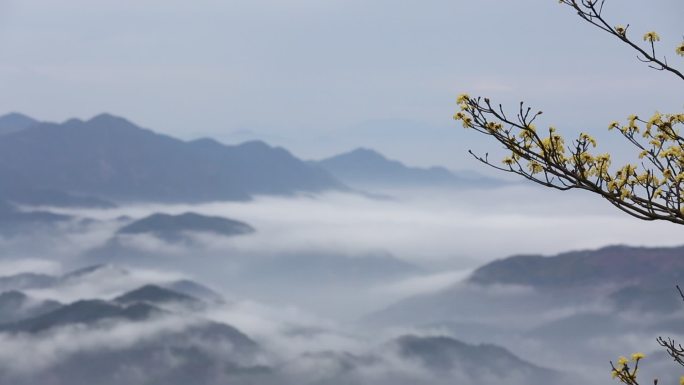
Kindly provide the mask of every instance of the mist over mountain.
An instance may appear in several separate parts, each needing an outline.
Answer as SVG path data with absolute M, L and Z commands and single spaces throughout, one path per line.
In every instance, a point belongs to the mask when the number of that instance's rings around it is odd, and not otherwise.
M 10 291 L 5 291 L 0 293 L 0 324 L 4 324 L 18 321 L 18 320 L 30 318 L 44 314 L 52 311 L 62 306 L 59 302 L 52 300 L 40 300 L 34 299 L 19 291 L 14 290 Z
M 472 283 L 485 284 L 514 284 L 548 288 L 561 287 L 638 284 L 639 285 L 659 285 L 665 282 L 680 282 L 684 276 L 684 247 L 664 247 L 658 248 L 615 246 L 610 246 L 595 250 L 585 250 L 568 252 L 549 257 L 537 255 L 515 256 L 492 262 L 476 270 L 469 279 Z
M 643 350 L 652 356 L 649 371 L 673 374 L 667 355 L 658 355 L 659 348 L 652 336 L 676 336 L 683 332 L 684 306 L 675 285 L 681 282 L 682 248 L 610 246 L 594 250 L 573 251 L 551 256 L 513 256 L 482 265 L 462 282 L 432 293 L 418 295 L 405 299 L 363 318 L 362 324 L 382 330 L 387 327 L 409 327 L 427 331 L 432 330 L 449 331 L 456 338 L 471 343 L 491 342 L 511 349 L 525 357 L 532 355 L 536 357 L 534 363 L 546 367 L 565 356 L 567 366 L 601 369 L 601 361 L 619 351 Z M 557 346 L 563 346 L 561 354 Z
M 460 318 L 462 310 L 471 314 L 490 315 L 496 313 L 497 309 L 516 309 L 520 313 L 565 306 L 579 306 L 583 303 L 587 308 L 608 309 L 615 312 L 642 311 L 671 313 L 680 311 L 680 299 L 673 286 L 682 279 L 684 262 L 684 247 L 656 248 L 620 246 L 610 246 L 599 249 L 567 252 L 552 256 L 514 256 L 494 261 L 478 268 L 463 282 L 439 292 L 407 299 L 371 316 L 371 319 L 400 320 L 407 322 L 427 323 Z M 481 301 L 474 305 L 468 299 L 477 294 Z
M 421 361 L 425 365 L 439 372 L 450 372 L 457 368 L 466 373 L 476 382 L 487 381 L 488 377 L 495 376 L 503 378 L 524 378 L 533 383 L 546 381 L 553 383 L 560 380 L 560 373 L 537 366 L 523 360 L 513 354 L 506 349 L 499 346 L 489 344 L 469 345 L 453 338 L 439 336 L 421 337 L 410 335 L 399 338 L 393 342 L 398 346 L 401 355 L 407 357 Z M 488 363 L 485 367 L 482 363 Z
M 266 370 L 256 358 L 260 348 L 257 343 L 234 327 L 197 316 L 185 316 L 151 305 L 153 301 L 187 300 L 198 301 L 182 294 L 150 286 L 122 294 L 113 301 L 99 299 L 81 300 L 65 305 L 56 305 L 54 309 L 35 316 L 0 325 L 0 337 L 7 343 L 60 351 L 58 356 L 35 355 L 30 372 L 24 372 L 18 368 L 0 364 L 0 379 L 4 382 L 29 384 L 38 379 L 57 384 L 83 383 L 112 384 L 122 383 L 139 384 L 161 381 L 166 384 L 185 384 L 190 378 L 203 384 L 216 384 L 230 378 L 230 383 L 239 383 L 243 372 L 253 380 Z M 106 339 L 119 340 L 113 345 L 106 346 Z M 52 345 L 44 342 L 53 339 Z M 2 294 L 0 300 L 8 295 Z
M 0 291 L 4 292 L 9 291 L 29 289 L 44 288 L 57 284 L 58 278 L 52 275 L 39 273 L 25 272 L 23 273 L 0 277 Z
M 156 285 L 149 284 L 124 294 L 113 299 L 113 302 L 120 304 L 126 305 L 140 302 L 143 303 L 156 304 L 175 303 L 193 305 L 199 305 L 201 301 L 191 296 L 173 291 Z
M 249 234 L 255 232 L 254 228 L 243 222 L 221 217 L 213 216 L 206 216 L 189 212 L 177 215 L 173 215 L 158 213 L 135 221 L 123 227 L 117 231 L 117 234 L 123 235 L 142 234 L 149 234 L 164 240 L 173 242 L 185 239 L 184 234 L 188 232 L 203 233 L 207 233 L 225 236 L 231 236 Z
M 31 210 L 25 211 L 21 210 L 15 205 L 0 199 L 0 235 L 6 235 L 19 233 L 27 231 L 36 231 L 60 224 L 68 221 L 73 218 L 67 215 L 57 214 L 51 212 L 38 210 Z
M 88 195 L 118 201 L 192 202 L 216 200 L 245 200 L 257 194 L 292 194 L 298 192 L 312 192 L 345 188 L 324 170 L 300 161 L 284 149 L 271 147 L 262 142 L 250 142 L 235 146 L 227 146 L 209 139 L 186 142 L 141 128 L 122 118 L 103 114 L 86 121 L 72 119 L 61 124 L 47 123 L 36 124 L 15 132 L 0 136 L 0 185 L 20 183 L 39 190 L 53 190 L 71 194 Z
M 192 379 L 203 385 L 228 383 L 366 385 L 474 383 L 483 384 L 565 384 L 565 368 L 553 354 L 561 344 L 572 357 L 567 372 L 602 370 L 596 362 L 613 354 L 611 349 L 632 350 L 631 342 L 657 334 L 684 332 L 679 300 L 669 285 L 682 277 L 681 248 L 645 248 L 617 247 L 569 252 L 550 257 L 538 255 L 513 256 L 479 266 L 456 263 L 444 271 L 424 259 L 430 252 L 464 258 L 472 255 L 474 228 L 494 228 L 517 220 L 508 201 L 474 214 L 472 202 L 498 202 L 500 182 L 438 168 L 412 168 L 365 148 L 318 162 L 301 162 L 285 150 L 254 141 L 231 147 L 209 139 L 183 141 L 142 129 L 121 118 L 103 114 L 88 121 L 71 120 L 61 124 L 35 123 L 0 136 L 0 183 L 0 201 L 0 242 L 11 251 L 0 263 L 21 273 L 0 276 L 0 342 L 0 381 L 23 385 L 49 380 L 58 385 L 98 380 L 103 372 L 112 382 L 185 384 Z M 41 351 L 28 376 L 11 351 Z M 356 192 L 380 188 L 396 192 L 392 199 L 381 200 Z M 603 349 L 601 341 L 628 334 L 634 338 Z M 464 210 L 444 211 L 456 201 L 469 202 Z M 465 217 L 452 227 L 442 219 L 447 211 L 450 217 Z M 529 192 L 507 189 L 520 197 Z M 642 314 L 637 323 L 630 315 Z
M 514 384 L 566 383 L 558 372 L 534 365 L 501 347 L 490 345 L 470 345 L 451 337 L 406 335 L 364 344 L 362 335 L 346 334 L 345 338 L 354 343 L 345 347 L 330 345 L 330 338 L 335 332 L 295 320 L 285 321 L 277 318 L 281 312 L 267 312 L 269 319 L 261 315 L 245 313 L 233 304 L 206 301 L 151 283 L 135 288 L 133 278 L 139 271 L 113 266 L 89 266 L 55 277 L 51 286 L 39 281 L 36 294 L 60 296 L 76 284 L 94 288 L 106 285 L 108 275 L 124 284 L 113 299 L 105 299 L 95 290 L 91 299 L 80 299 L 64 304 L 53 301 L 34 302 L 47 303 L 53 308 L 45 308 L 38 314 L 26 313 L 7 322 L 0 322 L 0 338 L 3 342 L 0 352 L 0 381 L 24 385 L 50 380 L 53 384 L 92 383 L 111 385 L 124 383 L 134 385 L 154 383 L 181 385 L 190 382 L 206 385 L 233 384 L 329 384 L 333 385 L 366 384 L 449 384 L 453 379 L 490 385 L 506 380 Z M 0 294 L 0 308 L 5 309 L 31 300 L 28 295 L 16 291 Z M 286 341 L 296 341 L 300 335 L 313 344 L 303 350 L 288 351 L 279 345 Z M 29 365 L 12 359 L 10 348 L 35 351 Z M 221 314 L 234 318 L 253 332 L 255 336 L 221 319 Z M 171 304 L 203 302 L 204 307 L 179 308 Z M 265 324 L 274 326 L 264 334 Z
M 501 186 L 504 182 L 471 173 L 461 175 L 440 167 L 420 168 L 407 166 L 398 161 L 388 159 L 381 154 L 371 149 L 359 148 L 352 151 L 311 163 L 318 165 L 329 172 L 347 185 L 361 187 L 451 187 L 472 188 L 477 188 Z

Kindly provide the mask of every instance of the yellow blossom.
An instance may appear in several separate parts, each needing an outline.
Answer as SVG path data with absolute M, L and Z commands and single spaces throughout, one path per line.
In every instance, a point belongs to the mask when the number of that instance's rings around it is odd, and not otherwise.
M 658 112 L 656 112 L 649 120 L 647 123 L 646 127 L 649 129 L 655 124 L 656 125 L 660 125 L 663 123 L 662 120 L 662 114 Z
M 499 123 L 493 122 L 489 122 L 486 124 L 486 128 L 490 131 L 495 132 L 493 131 L 498 131 L 502 129 L 502 125 Z
M 680 183 L 684 181 L 684 173 L 681 173 L 674 177 L 676 183 Z
M 618 25 L 614 27 L 617 34 L 624 37 L 626 34 L 626 28 L 622 25 Z
M 465 93 L 461 93 L 457 98 L 457 102 L 459 105 L 465 103 L 467 103 L 470 99 L 469 95 Z
M 684 56 L 684 41 L 678 45 L 675 50 L 676 53 L 681 56 Z
M 456 120 L 461 120 L 465 117 L 467 116 L 462 112 L 457 112 L 454 116 L 453 118 Z
M 645 358 L 645 354 L 640 352 L 639 352 L 631 354 L 631 357 L 633 361 L 637 361 L 641 359 Z
M 631 194 L 631 192 L 626 188 L 622 188 L 620 191 L 620 198 L 624 200 L 624 199 L 628 198 Z M 620 366 L 624 366 L 627 364 L 625 363 L 626 364 L 622 365 Z M 625 358 L 623 357 L 622 357 L 620 358 Z
M 684 385 L 684 376 L 681 376 L 679 380 L 679 384 L 682 385 Z
M 543 171 L 543 169 L 542 165 L 537 162 L 532 161 L 528 163 L 528 168 L 531 174 L 535 174 L 539 173 Z
M 617 364 L 618 362 L 618 367 L 621 368 L 627 365 L 629 361 L 626 357 L 622 356 L 621 355 L 618 359 Z
M 654 31 L 650 31 L 645 34 L 643 38 L 644 40 L 645 41 L 653 43 L 653 42 L 660 41 L 660 38 L 658 34 Z
M 597 143 L 595 139 L 591 136 L 585 133 L 581 133 L 580 136 L 580 140 L 585 141 L 589 143 L 594 147 L 598 146 L 597 145 Z

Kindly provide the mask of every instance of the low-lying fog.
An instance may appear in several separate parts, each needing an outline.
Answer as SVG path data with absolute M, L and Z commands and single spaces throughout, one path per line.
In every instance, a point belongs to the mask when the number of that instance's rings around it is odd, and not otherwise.
M 54 271 L 58 262 L 73 268 L 83 264 L 82 255 L 105 244 L 124 223 L 159 212 L 173 214 L 188 212 L 227 217 L 248 223 L 257 230 L 253 234 L 231 237 L 194 234 L 195 243 L 169 243 L 147 235 L 129 236 L 122 240 L 127 249 L 117 251 L 114 260 L 100 260 L 96 262 L 135 264 L 171 270 L 179 269 L 242 295 L 255 295 L 261 299 L 272 299 L 300 306 L 307 305 L 328 315 L 352 319 L 403 297 L 443 289 L 462 279 L 473 269 L 491 260 L 518 254 L 552 254 L 565 251 L 600 247 L 612 244 L 667 246 L 679 244 L 678 227 L 667 224 L 639 221 L 619 212 L 591 194 L 582 192 L 557 192 L 526 185 L 481 190 L 442 190 L 384 191 L 384 198 L 373 198 L 357 194 L 334 193 L 312 196 L 278 197 L 261 197 L 249 202 L 220 202 L 190 205 L 131 204 L 113 209 L 57 209 L 53 211 L 95 220 L 58 233 L 33 234 L 3 240 L 3 271 Z M 355 287 L 324 277 L 314 282 L 290 280 L 277 278 L 290 260 L 259 267 L 239 278 L 240 264 L 245 260 L 274 259 L 283 255 L 331 264 L 338 256 L 349 258 L 374 257 L 391 259 L 393 269 L 400 260 L 412 264 L 415 272 L 406 266 L 406 271 L 391 275 L 392 281 L 381 282 L 366 280 L 365 295 L 359 297 Z M 323 298 L 310 291 L 311 285 L 330 289 Z M 137 252 L 145 254 L 148 258 L 130 257 Z M 380 260 L 372 268 L 384 269 Z M 150 254 L 165 256 L 150 260 Z
M 138 218 L 157 212 L 173 213 L 194 212 L 210 215 L 224 216 L 246 222 L 257 229 L 255 234 L 224 240 L 205 239 L 218 248 L 226 248 L 235 252 L 268 253 L 319 251 L 339 253 L 351 256 L 371 252 L 388 252 L 396 257 L 429 268 L 472 268 L 491 260 L 517 254 L 551 254 L 574 249 L 595 248 L 611 244 L 678 245 L 678 228 L 665 223 L 649 223 L 627 216 L 592 194 L 579 191 L 561 192 L 521 185 L 487 190 L 436 190 L 388 191 L 385 199 L 370 198 L 355 194 L 333 193 L 313 196 L 279 197 L 263 197 L 247 202 L 221 202 L 192 205 L 133 205 L 107 210 L 55 210 L 98 220 L 110 220 L 123 216 Z M 86 245 L 101 241 L 112 228 L 93 226 L 88 238 L 78 239 Z
M 406 378 L 433 378 L 430 370 L 418 365 L 409 367 L 399 353 L 389 353 L 382 365 L 370 359 L 385 342 L 402 334 L 448 335 L 470 343 L 497 343 L 530 362 L 554 369 L 580 371 L 588 368 L 601 379 L 608 360 L 637 348 L 656 350 L 650 334 L 591 336 L 579 346 L 561 348 L 522 337 L 544 323 L 591 311 L 601 312 L 602 302 L 589 299 L 551 305 L 525 289 L 502 288 L 499 292 L 456 291 L 475 303 L 496 297 L 495 303 L 518 296 L 512 303 L 523 303 L 529 314 L 508 314 L 508 305 L 462 317 L 462 324 L 435 324 L 433 328 L 390 327 L 378 330 L 366 317 L 406 298 L 457 288 L 473 269 L 495 259 L 523 253 L 545 254 L 617 244 L 662 246 L 681 244 L 677 226 L 639 221 L 619 212 L 589 193 L 560 193 L 522 184 L 497 189 L 386 191 L 383 198 L 352 194 L 333 193 L 314 196 L 261 197 L 248 202 L 220 202 L 191 205 L 126 205 L 113 209 L 50 209 L 79 218 L 57 229 L 2 238 L 1 276 L 24 272 L 59 274 L 88 265 L 107 263 L 131 270 L 124 275 L 107 275 L 62 286 L 28 290 L 32 298 L 67 303 L 84 298 L 110 299 L 143 284 L 192 278 L 222 293 L 230 305 L 205 312 L 206 317 L 235 326 L 286 361 L 303 355 L 312 361 L 284 368 L 294 378 L 320 373 L 329 365 L 342 365 L 337 359 L 307 356 L 310 352 L 349 353 L 376 363 L 354 375 L 381 383 L 392 383 L 407 373 L 391 371 L 398 366 L 412 373 Z M 253 226 L 255 233 L 230 237 L 194 233 L 184 242 L 167 242 L 149 235 L 116 235 L 117 230 L 131 221 L 159 212 L 173 214 L 189 212 L 231 218 Z M 108 340 L 93 330 L 70 329 L 49 337 L 2 337 L 0 343 L 18 349 L 39 348 L 46 366 L 57 359 L 63 341 L 80 338 L 84 348 L 114 343 L 128 346 L 145 331 L 119 324 Z M 162 321 L 158 324 L 165 330 L 186 327 L 186 321 Z M 0 349 L 0 361 L 13 362 L 10 352 Z M 21 370 L 28 363 L 12 363 Z

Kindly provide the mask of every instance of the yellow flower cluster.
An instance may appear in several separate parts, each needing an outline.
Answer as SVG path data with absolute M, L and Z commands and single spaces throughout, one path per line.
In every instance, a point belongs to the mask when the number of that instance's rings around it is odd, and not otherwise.
M 643 353 L 633 353 L 631 356 L 631 361 L 623 356 L 619 357 L 616 364 L 611 371 L 611 377 L 615 379 L 616 378 L 621 382 L 627 385 L 637 385 L 637 378 L 639 361 L 646 357 Z M 629 367 L 630 362 L 634 362 L 634 367 L 632 368 Z
M 636 352 L 638 353 L 633 353 L 631 356 L 632 360 L 636 362 L 637 361 L 641 360 L 641 359 L 645 358 L 645 354 L 640 352 Z
M 457 104 L 459 105 L 460 111 L 456 113 L 453 117 L 456 121 L 461 121 L 464 128 L 469 128 L 473 127 L 473 121 L 471 116 L 466 112 L 472 111 L 473 109 L 472 102 L 468 94 L 462 93 L 457 98 Z
M 642 198 L 657 200 L 675 208 L 675 213 L 684 215 L 684 206 L 673 203 L 684 198 L 684 170 L 684 138 L 680 134 L 680 129 L 684 122 L 684 114 L 664 114 L 657 111 L 647 119 L 641 118 L 637 115 L 630 115 L 623 124 L 614 120 L 608 125 L 609 130 L 617 129 L 639 148 L 639 158 L 651 163 L 653 167 L 640 170 L 636 164 L 628 164 L 613 168 L 610 154 L 595 154 L 590 151 L 598 146 L 597 140 L 587 132 L 582 133 L 569 145 L 553 126 L 548 128 L 548 134 L 528 121 L 515 122 L 506 120 L 501 122 L 487 120 L 494 114 L 487 99 L 482 99 L 487 104 L 481 104 L 479 98 L 473 99 L 467 94 L 461 94 L 455 99 L 461 109 L 453 116 L 464 126 L 494 136 L 511 151 L 510 155 L 502 160 L 504 165 L 527 174 L 531 180 L 536 173 L 558 172 L 598 186 L 616 200 L 638 202 Z

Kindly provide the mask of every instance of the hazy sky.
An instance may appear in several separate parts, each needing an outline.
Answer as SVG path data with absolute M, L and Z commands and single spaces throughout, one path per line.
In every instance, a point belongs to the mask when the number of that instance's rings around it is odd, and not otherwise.
M 513 105 L 522 98 L 545 111 L 546 123 L 569 128 L 603 132 L 607 122 L 633 113 L 681 111 L 684 101 L 680 80 L 647 68 L 636 60 L 632 51 L 578 19 L 569 8 L 560 6 L 556 0 L 391 0 L 215 0 L 193 1 L 167 0 L 69 1 L 0 0 L 0 112 L 20 111 L 44 120 L 63 120 L 72 116 L 86 118 L 104 111 L 122 115 L 148 128 L 186 138 L 212 136 L 228 143 L 258 138 L 287 147 L 301 157 L 321 157 L 364 144 L 413 164 L 439 163 L 455 168 L 481 168 L 465 154 L 468 148 L 483 149 L 482 138 L 450 121 L 457 93 L 484 94 Z M 606 12 L 616 23 L 631 24 L 634 36 L 655 28 L 663 35 L 663 51 L 673 63 L 684 64 L 673 52 L 681 37 L 684 3 L 680 0 L 609 0 Z

